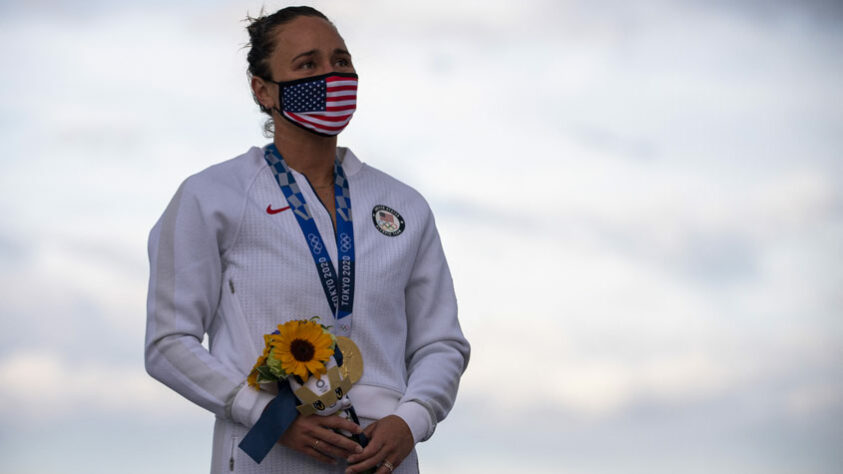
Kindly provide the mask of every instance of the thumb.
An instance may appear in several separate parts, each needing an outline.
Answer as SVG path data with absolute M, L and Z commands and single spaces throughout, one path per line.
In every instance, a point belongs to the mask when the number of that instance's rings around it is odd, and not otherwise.
M 376 426 L 379 422 L 379 420 L 370 424 L 365 428 L 363 430 L 363 434 L 368 438 L 371 440 L 373 434 L 376 428 Z

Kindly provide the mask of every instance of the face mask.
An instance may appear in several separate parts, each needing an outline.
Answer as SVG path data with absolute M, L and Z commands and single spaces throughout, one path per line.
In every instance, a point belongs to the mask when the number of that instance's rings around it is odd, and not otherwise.
M 279 87 L 279 95 L 282 107 L 275 110 L 290 122 L 311 132 L 324 136 L 334 136 L 340 133 L 348 124 L 356 108 L 357 80 L 358 76 L 353 73 L 333 73 L 284 82 L 275 82 Z

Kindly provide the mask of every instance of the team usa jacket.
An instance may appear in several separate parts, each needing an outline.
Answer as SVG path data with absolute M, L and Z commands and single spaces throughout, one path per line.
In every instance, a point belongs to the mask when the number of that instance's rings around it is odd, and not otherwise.
M 277 444 L 259 467 L 235 446 L 274 396 L 247 386 L 246 377 L 263 349 L 263 336 L 287 320 L 320 316 L 323 323 L 332 324 L 331 312 L 307 244 L 285 198 L 264 159 L 264 150 L 255 146 L 244 154 L 185 179 L 149 236 L 150 277 L 145 353 L 146 368 L 150 375 L 216 415 L 212 472 L 279 472 L 304 456 Z M 348 393 L 359 415 L 372 421 L 394 413 L 406 421 L 416 442 L 427 439 L 452 407 L 470 350 L 459 324 L 452 280 L 430 209 L 420 193 L 380 171 L 361 162 L 349 149 L 337 148 L 350 187 L 355 241 L 355 288 L 351 338 L 357 343 L 364 360 L 363 377 Z M 293 172 L 335 266 L 337 251 L 331 218 L 302 174 Z

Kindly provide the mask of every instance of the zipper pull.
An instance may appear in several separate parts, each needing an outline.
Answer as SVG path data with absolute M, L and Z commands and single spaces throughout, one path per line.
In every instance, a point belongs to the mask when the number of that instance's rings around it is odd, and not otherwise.
M 235 451 L 237 448 L 238 442 L 238 437 L 234 436 L 232 440 L 229 463 L 229 470 L 233 472 L 235 464 Z M 231 280 L 228 281 L 231 283 Z M 232 289 L 233 291 L 233 286 Z

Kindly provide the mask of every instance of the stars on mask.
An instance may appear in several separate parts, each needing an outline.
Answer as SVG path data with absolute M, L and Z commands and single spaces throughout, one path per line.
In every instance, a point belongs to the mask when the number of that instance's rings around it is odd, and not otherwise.
M 326 107 L 327 90 L 325 79 L 320 81 L 306 82 L 285 87 L 283 93 L 284 109 L 289 112 L 296 113 L 302 113 L 318 111 L 324 111 Z

